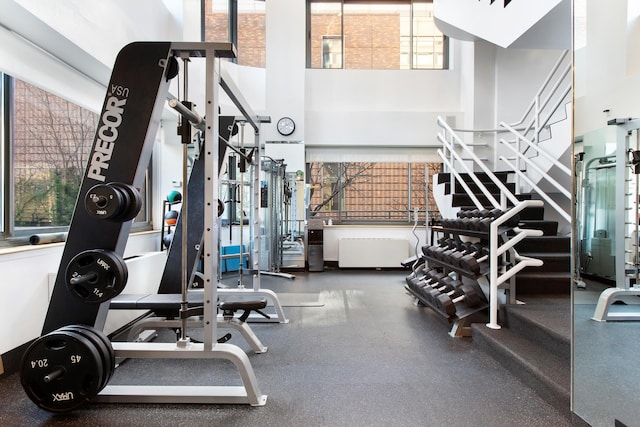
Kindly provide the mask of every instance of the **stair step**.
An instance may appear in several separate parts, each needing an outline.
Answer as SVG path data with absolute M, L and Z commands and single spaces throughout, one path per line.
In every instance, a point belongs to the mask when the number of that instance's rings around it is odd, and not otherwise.
M 527 267 L 518 274 L 527 273 L 535 273 L 542 269 L 546 272 L 564 272 L 571 271 L 571 254 L 567 252 L 526 252 L 528 253 L 518 252 L 522 255 L 542 260 L 544 264 L 542 267 Z
M 465 193 L 454 193 L 452 199 L 452 207 L 469 206 L 473 206 L 474 204 L 470 196 Z M 481 194 L 477 194 L 476 196 L 478 200 L 483 206 L 485 208 L 491 209 L 493 206 L 489 201 L 485 195 Z M 532 195 L 526 194 L 524 195 L 515 195 L 520 200 L 530 200 Z M 500 199 L 500 194 L 491 194 L 499 203 Z M 510 202 L 508 202 L 509 207 L 514 205 Z
M 523 220 L 521 219 L 520 228 L 527 229 L 531 229 L 542 230 L 544 236 L 556 236 L 558 229 L 558 221 L 534 220 Z
M 570 295 L 571 287 L 571 271 L 560 272 L 554 271 L 545 271 L 544 267 L 538 267 L 537 271 L 532 271 L 528 272 L 522 271 L 517 274 L 516 279 L 516 291 L 518 296 L 525 295 Z
M 533 207 L 528 207 L 524 209 L 520 212 L 520 216 L 521 220 L 544 220 L 544 206 L 531 206 Z
M 509 171 L 498 171 L 493 173 L 497 178 L 503 182 L 506 182 L 508 177 L 515 172 Z M 450 173 L 443 172 L 438 174 L 437 183 L 440 184 L 450 181 Z M 474 172 L 477 178 L 482 182 L 492 182 L 492 181 L 485 172 Z M 473 182 L 473 180 L 469 177 L 467 173 L 459 173 L 460 177 L 467 182 Z
M 569 363 L 571 359 L 571 303 L 570 296 L 554 296 L 545 295 L 519 298 L 525 304 L 511 304 L 503 306 L 501 315 L 504 319 L 503 324 L 515 333 L 525 337 L 541 346 L 548 352 Z
M 494 357 L 497 361 L 515 376 L 534 390 L 545 400 L 566 416 L 570 418 L 570 363 L 554 354 L 546 351 L 535 343 L 506 328 L 495 330 L 487 328 L 484 324 L 472 324 L 473 341 L 483 350 Z
M 482 183 L 490 193 L 495 194 L 500 194 L 500 189 L 496 184 L 492 182 Z M 483 194 L 479 187 L 475 182 L 466 183 L 474 194 Z M 466 192 L 464 188 L 460 182 L 456 180 L 454 193 L 464 193 Z M 512 193 L 515 193 L 516 190 L 515 183 L 509 183 L 504 183 L 505 187 Z M 445 182 L 445 194 L 450 194 L 450 182 Z
M 555 252 L 564 252 L 571 253 L 571 239 L 567 236 L 540 236 L 538 237 L 528 237 L 516 245 L 515 248 L 519 253 L 544 252 L 548 252 L 550 247 Z

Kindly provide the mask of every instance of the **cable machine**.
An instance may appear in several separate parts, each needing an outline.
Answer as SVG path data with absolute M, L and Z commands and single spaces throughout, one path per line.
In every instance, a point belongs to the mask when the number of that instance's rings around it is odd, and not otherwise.
M 607 170 L 608 177 L 602 181 L 610 195 L 613 189 L 612 198 L 613 206 L 605 206 L 592 212 L 592 217 L 603 211 L 612 211 L 614 215 L 613 235 L 611 240 L 614 256 L 614 274 L 616 286 L 604 290 L 600 296 L 592 319 L 597 321 L 620 320 L 640 320 L 640 310 L 634 305 L 622 305 L 623 309 L 613 309 L 612 304 L 617 301 L 623 301 L 626 296 L 640 296 L 640 263 L 638 245 L 639 202 L 638 198 L 640 167 L 640 141 L 638 131 L 640 127 L 640 119 L 612 119 L 607 125 L 615 126 L 616 138 L 615 155 L 586 162 L 584 176 L 590 168 Z M 586 231 L 586 225 L 590 222 L 587 207 L 593 204 L 584 199 L 582 228 Z M 594 227 L 593 235 L 598 236 L 600 228 Z M 600 224 L 597 217 L 593 219 L 594 224 Z M 611 171 L 613 167 L 615 171 L 615 179 Z M 596 160 L 601 168 L 595 166 Z

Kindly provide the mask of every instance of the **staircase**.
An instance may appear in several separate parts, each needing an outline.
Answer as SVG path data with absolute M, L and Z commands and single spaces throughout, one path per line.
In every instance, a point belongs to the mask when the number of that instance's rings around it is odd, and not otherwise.
M 527 267 L 516 275 L 516 298 L 525 304 L 506 304 L 501 306 L 499 315 L 502 328 L 498 330 L 487 328 L 484 323 L 472 323 L 472 335 L 474 343 L 493 357 L 504 367 L 539 394 L 545 400 L 566 416 L 570 418 L 570 348 L 571 336 L 570 332 L 571 318 L 570 300 L 571 282 L 571 259 L 570 236 L 558 236 L 558 222 L 545 220 L 545 207 L 529 207 L 521 212 L 519 227 L 543 230 L 543 236 L 528 237 L 514 247 L 519 254 L 543 260 L 543 267 Z M 449 173 L 438 174 L 436 182 L 444 186 L 444 193 L 450 195 L 453 206 L 461 209 L 470 208 L 470 198 L 458 182 L 451 193 Z M 500 193 L 485 174 L 475 174 L 491 192 Z M 496 172 L 496 176 L 511 190 L 514 186 L 509 182 L 510 172 Z M 472 191 L 480 193 L 477 187 L 466 174 L 460 174 Z M 517 196 L 521 200 L 531 199 L 531 194 Z M 481 194 L 474 195 L 485 204 L 486 198 Z
M 557 236 L 558 222 L 544 219 L 545 207 L 527 207 L 520 215 L 520 228 L 542 230 L 544 234 L 539 237 L 528 237 L 514 247 L 519 254 L 543 260 L 544 267 L 527 267 L 516 276 L 516 287 L 518 296 L 523 295 L 570 295 L 571 285 L 571 259 L 570 236 Z M 471 199 L 457 180 L 451 193 L 449 173 L 439 173 L 435 182 L 444 186 L 444 195 L 450 195 L 452 207 L 460 209 L 471 209 L 476 207 L 472 205 Z M 487 199 L 478 189 L 476 184 L 465 174 L 460 174 L 479 201 L 488 209 L 492 208 Z M 476 173 L 476 175 L 494 197 L 499 198 L 499 190 L 486 174 Z M 510 189 L 514 189 L 514 184 L 508 180 L 512 172 L 497 172 L 493 173 Z M 521 194 L 516 196 L 520 200 L 528 200 L 532 199 L 532 194 Z

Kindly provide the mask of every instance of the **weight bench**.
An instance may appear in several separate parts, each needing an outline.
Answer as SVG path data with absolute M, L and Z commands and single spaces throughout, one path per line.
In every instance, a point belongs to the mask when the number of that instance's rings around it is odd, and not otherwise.
M 110 309 L 119 310 L 145 310 L 152 311 L 154 315 L 141 320 L 131 327 L 128 337 L 128 341 L 136 341 L 143 331 L 160 328 L 180 328 L 182 324 L 180 313 L 182 294 L 121 294 L 110 300 Z M 217 326 L 221 328 L 231 328 L 239 331 L 255 353 L 263 353 L 267 351 L 267 347 L 263 345 L 246 322 L 251 312 L 254 311 L 268 318 L 270 317 L 262 311 L 267 305 L 266 297 L 249 299 L 231 299 L 218 302 L 218 308 L 223 314 L 217 318 Z M 188 306 L 191 315 L 186 319 L 189 327 L 203 327 L 203 316 L 204 292 L 190 291 L 187 296 Z M 225 342 L 232 337 L 228 333 L 218 342 Z M 240 310 L 244 311 L 239 317 L 235 317 L 235 313 Z

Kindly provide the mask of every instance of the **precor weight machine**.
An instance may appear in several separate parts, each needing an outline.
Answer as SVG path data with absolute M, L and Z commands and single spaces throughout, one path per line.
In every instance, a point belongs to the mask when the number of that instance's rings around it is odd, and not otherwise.
M 81 187 L 41 336 L 26 350 L 21 372 L 21 379 L 26 392 L 40 407 L 56 412 L 70 410 L 87 401 L 153 403 L 225 403 L 265 405 L 267 397 L 260 392 L 253 369 L 245 352 L 236 345 L 217 343 L 218 183 L 219 87 L 225 91 L 257 133 L 260 122 L 230 79 L 223 75 L 219 58 L 235 57 L 235 48 L 231 43 L 139 42 L 125 46 L 116 59 L 87 168 Z M 122 258 L 131 225 L 141 206 L 137 188 L 141 188 L 171 81 L 179 72 L 179 58 L 185 63 L 198 60 L 205 61 L 205 115 L 203 155 L 203 230 L 202 234 L 203 286 L 201 306 L 204 334 L 203 343 L 192 342 L 185 333 L 187 316 L 183 316 L 181 336 L 175 343 L 133 342 L 109 342 L 102 332 L 111 300 L 123 290 L 127 280 L 126 265 Z M 109 385 L 116 358 L 203 359 L 231 360 L 241 377 L 242 386 L 197 386 Z M 182 291 L 181 313 L 189 314 L 190 306 L 185 292 L 192 271 L 188 266 L 186 251 L 182 251 L 181 275 Z M 186 246 L 184 233 L 182 247 Z

